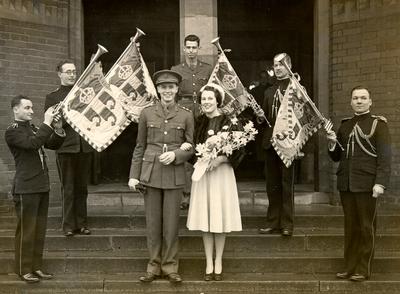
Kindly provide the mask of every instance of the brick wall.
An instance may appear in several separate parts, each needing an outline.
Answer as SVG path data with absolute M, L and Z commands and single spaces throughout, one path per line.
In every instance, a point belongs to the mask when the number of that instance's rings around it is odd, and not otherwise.
M 38 1 L 10 1 L 0 2 L 0 70 L 1 74 L 0 87 L 0 193 L 7 193 L 10 189 L 10 184 L 14 174 L 14 162 L 3 138 L 5 130 L 13 118 L 10 103 L 11 98 L 19 93 L 29 96 L 33 101 L 35 113 L 33 123 L 38 124 L 42 123 L 44 101 L 45 95 L 58 88 L 59 80 L 55 71 L 56 64 L 61 60 L 73 56 L 70 44 L 71 35 L 68 20 L 70 9 L 67 0 L 54 1 L 48 0 L 40 0 Z M 51 175 L 52 186 L 58 186 L 58 182 L 53 152 L 49 150 Z M 52 189 L 54 193 L 58 194 L 59 189 Z
M 400 154 L 399 150 L 400 144 L 400 0 L 333 0 L 331 10 L 332 21 L 331 34 L 331 53 L 330 61 L 331 67 L 330 80 L 331 110 L 332 116 L 336 118 L 337 127 L 342 117 L 352 115 L 350 104 L 350 89 L 357 85 L 364 85 L 370 89 L 373 102 L 372 110 L 374 114 L 383 115 L 388 119 L 393 149 L 392 171 L 390 189 L 387 194 L 386 201 L 394 201 L 400 203 L 399 193 L 400 189 Z

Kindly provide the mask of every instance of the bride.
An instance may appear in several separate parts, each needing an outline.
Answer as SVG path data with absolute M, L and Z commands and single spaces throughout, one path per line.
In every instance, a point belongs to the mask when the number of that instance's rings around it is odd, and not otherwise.
M 204 278 L 205 282 L 213 279 L 217 281 L 222 280 L 222 258 L 224 249 L 226 234 L 232 231 L 241 231 L 242 227 L 238 195 L 235 176 L 232 166 L 237 166 L 244 154 L 242 150 L 235 150 L 231 156 L 220 155 L 209 163 L 205 173 L 196 181 L 192 181 L 191 195 L 187 223 L 188 230 L 199 230 L 203 232 L 202 234 L 206 259 L 206 268 Z M 220 111 L 224 97 L 224 91 L 219 85 L 213 84 L 208 84 L 200 90 L 200 101 L 203 114 L 198 119 L 195 125 L 194 144 L 204 143 L 210 135 L 215 134 L 225 126 L 230 126 L 232 123 L 229 118 Z M 213 263 L 214 244 L 215 246 L 215 259 Z

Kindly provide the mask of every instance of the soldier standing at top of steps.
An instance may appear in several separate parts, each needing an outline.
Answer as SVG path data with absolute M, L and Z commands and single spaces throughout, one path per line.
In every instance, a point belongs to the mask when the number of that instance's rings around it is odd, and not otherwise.
M 350 118 L 343 119 L 337 134 L 333 131 L 327 132 L 329 154 L 333 161 L 340 163 L 337 172 L 337 187 L 340 193 L 344 214 L 344 226 L 345 240 L 344 249 L 345 271 L 336 274 L 337 278 L 355 281 L 363 281 L 369 278 L 371 274 L 371 265 L 374 253 L 376 228 L 377 206 L 377 198 L 382 194 L 389 183 L 391 159 L 391 153 L 390 138 L 386 118 L 379 116 L 371 115 L 370 110 L 372 103 L 369 92 L 365 87 L 357 86 L 351 90 L 351 106 L 355 114 Z
M 15 237 L 15 271 L 24 282 L 35 283 L 43 279 L 50 279 L 54 276 L 42 271 L 43 250 L 46 232 L 49 201 L 49 192 L 50 188 L 47 164 L 43 146 L 50 149 L 56 149 L 60 147 L 66 135 L 62 127 L 60 116 L 53 114 L 54 108 L 50 108 L 45 112 L 43 124 L 38 128 L 31 124 L 33 109 L 32 101 L 28 97 L 20 95 L 13 98 L 11 102 L 15 120 L 7 129 L 5 133 L 5 140 L 15 160 L 15 175 L 12 190 L 18 220 Z
M 207 82 L 213 70 L 211 65 L 200 60 L 198 56 L 200 45 L 200 39 L 197 35 L 191 34 L 185 37 L 183 49 L 185 60 L 179 64 L 171 67 L 172 70 L 180 74 L 182 77 L 179 87 L 179 92 L 177 96 L 177 103 L 191 110 L 194 116 L 195 122 L 200 113 L 200 108 L 198 100 L 200 90 Z M 187 209 L 190 201 L 191 181 L 191 177 L 193 173 L 193 165 L 188 162 L 185 163 L 186 175 L 186 184 L 183 193 L 183 197 L 181 205 L 181 209 Z
M 179 89 L 178 85 L 181 80 L 181 74 L 170 70 L 157 71 L 153 76 L 160 98 L 155 104 L 144 109 L 140 115 L 139 121 L 137 143 L 133 155 L 128 186 L 135 190 L 139 182 L 146 187 L 144 195 L 146 218 L 147 241 L 150 257 L 147 267 L 147 274 L 141 277 L 139 281 L 149 283 L 161 275 L 167 276 L 170 283 L 178 283 L 182 281 L 178 271 L 178 240 L 180 205 L 182 197 L 182 192 L 185 185 L 185 168 L 184 163 L 194 155 L 193 141 L 194 121 L 191 111 L 182 107 L 175 102 L 176 95 Z M 188 151 L 180 149 L 183 143 L 189 146 Z

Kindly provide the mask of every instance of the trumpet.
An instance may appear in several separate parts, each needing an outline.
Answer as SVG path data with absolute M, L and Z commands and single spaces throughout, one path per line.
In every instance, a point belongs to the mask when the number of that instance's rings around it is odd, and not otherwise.
M 109 74 L 113 72 L 115 68 L 115 67 L 119 65 L 122 58 L 124 58 L 124 57 L 129 50 L 130 52 L 131 47 L 134 46 L 137 48 L 136 42 L 141 36 L 146 35 L 143 31 L 138 28 L 136 28 L 136 34 L 132 37 L 130 39 L 130 43 L 123 52 L 114 64 L 106 75 L 105 77 L 107 78 Z
M 247 100 L 247 105 L 251 107 L 260 119 L 264 119 L 268 125 L 270 127 L 272 126 L 271 125 L 267 119 L 263 110 L 258 104 L 257 102 L 251 94 L 247 92 L 247 91 L 244 87 L 240 81 L 240 79 L 238 78 L 240 85 L 243 89 L 246 94 L 248 101 Z M 216 46 L 220 53 L 218 54 L 224 55 L 227 61 L 227 59 L 225 55 L 225 51 L 221 46 L 219 42 L 219 36 L 211 41 L 212 44 Z M 232 71 L 237 78 L 238 76 L 232 67 Z M 230 52 L 231 50 L 230 49 L 226 50 L 226 51 Z
M 332 124 L 331 121 L 324 117 L 318 109 L 314 103 L 308 95 L 304 88 L 300 83 L 300 75 L 296 73 L 293 73 L 291 69 L 286 60 L 286 55 L 285 53 L 281 53 L 274 59 L 277 61 L 281 63 L 285 68 L 288 72 L 290 80 L 293 82 L 298 90 L 302 95 L 309 103 L 313 109 L 316 114 L 322 119 L 324 123 L 325 129 L 327 132 L 332 128 Z M 343 152 L 344 148 L 343 147 L 337 139 L 336 142 Z
M 75 88 L 75 86 L 80 84 L 82 80 L 84 80 L 95 64 L 95 63 L 99 57 L 103 54 L 108 52 L 108 50 L 106 48 L 99 44 L 97 44 L 98 48 L 96 52 L 92 57 L 89 64 L 88 65 L 82 74 L 76 82 L 73 88 Z M 58 103 L 56 107 L 54 108 L 53 113 L 58 113 L 65 102 L 68 95 L 67 95 L 65 99 L 59 103 Z
M 300 77 L 297 73 L 293 73 L 285 58 L 286 54 L 285 53 L 281 53 L 274 59 L 277 61 L 281 63 L 289 73 L 289 77 L 296 87 L 301 93 L 304 98 L 308 101 L 315 112 L 321 119 L 325 121 L 326 119 L 320 112 L 306 92 L 300 82 L 299 83 Z

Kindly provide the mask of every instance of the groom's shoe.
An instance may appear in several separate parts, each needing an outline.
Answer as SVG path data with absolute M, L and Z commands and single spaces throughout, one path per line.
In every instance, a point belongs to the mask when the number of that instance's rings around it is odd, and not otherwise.
M 46 273 L 41 270 L 37 270 L 32 273 L 37 276 L 37 277 L 41 279 L 48 280 L 53 279 L 54 275 L 49 273 Z
M 153 281 L 157 278 L 157 275 L 153 274 L 155 273 L 147 272 L 145 275 L 140 277 L 139 280 L 141 282 L 145 283 L 149 283 Z
M 32 273 L 26 273 L 28 274 L 20 275 L 21 280 L 26 282 L 27 283 L 36 283 L 40 282 L 40 280 L 37 276 Z
M 267 227 L 265 228 L 259 228 L 258 231 L 259 234 L 276 234 L 280 233 L 280 230 L 275 228 Z

